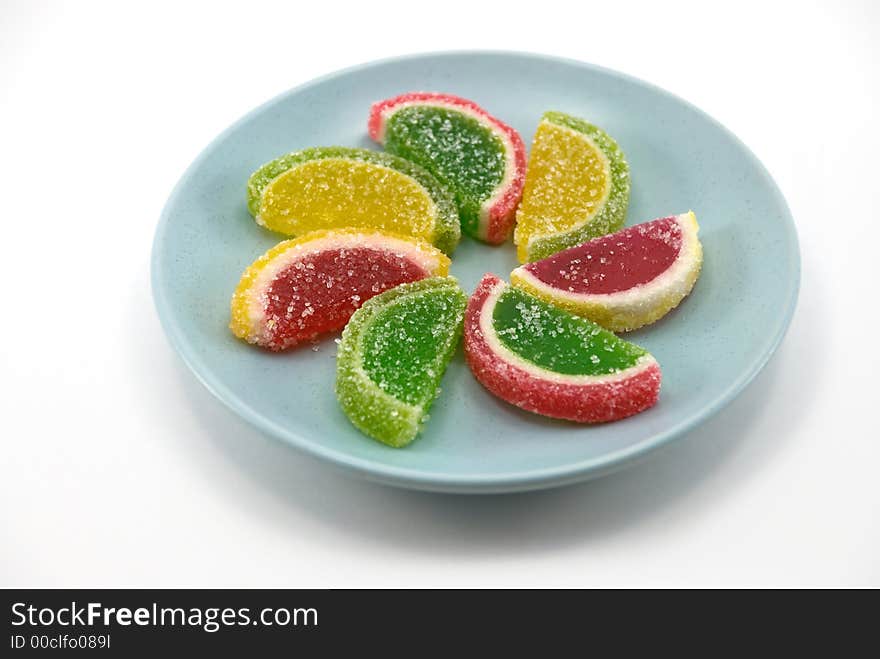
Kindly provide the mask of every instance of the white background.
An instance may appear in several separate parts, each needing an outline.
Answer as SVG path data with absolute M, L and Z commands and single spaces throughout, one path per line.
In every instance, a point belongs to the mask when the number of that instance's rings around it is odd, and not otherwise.
M 168 585 L 333 586 L 880 585 L 880 386 L 878 382 L 878 128 L 880 12 L 875 2 L 729 3 L 575 3 L 321 2 L 167 4 L 2 2 L 0 8 L 0 272 L 3 290 L 0 312 L 0 585 Z M 149 290 L 149 255 L 154 228 L 166 196 L 191 160 L 223 128 L 257 104 L 312 77 L 376 58 L 421 51 L 465 48 L 519 49 L 561 55 L 611 67 L 659 84 L 704 109 L 738 134 L 768 166 L 789 201 L 800 235 L 803 264 L 801 297 L 791 330 L 770 366 L 731 406 L 683 441 L 635 468 L 592 483 L 544 493 L 479 498 L 420 494 L 361 482 L 260 436 L 210 397 L 181 365 L 161 334 Z

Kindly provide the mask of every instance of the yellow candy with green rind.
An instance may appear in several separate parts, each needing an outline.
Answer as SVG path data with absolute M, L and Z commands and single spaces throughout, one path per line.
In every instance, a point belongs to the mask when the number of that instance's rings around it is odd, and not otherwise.
M 430 242 L 450 255 L 460 240 L 460 228 L 454 196 L 426 170 L 399 157 L 367 150 L 341 147 L 318 147 L 287 154 L 260 167 L 248 180 L 248 209 L 260 225 L 288 236 L 298 236 L 314 230 L 344 228 L 367 228 L 409 236 Z
M 515 235 L 519 260 L 524 263 L 544 258 L 561 250 L 617 230 L 624 224 L 629 199 L 630 187 L 629 168 L 623 153 L 615 141 L 603 131 L 581 119 L 559 112 L 546 112 L 539 123 L 530 154 L 522 202 L 518 211 Z

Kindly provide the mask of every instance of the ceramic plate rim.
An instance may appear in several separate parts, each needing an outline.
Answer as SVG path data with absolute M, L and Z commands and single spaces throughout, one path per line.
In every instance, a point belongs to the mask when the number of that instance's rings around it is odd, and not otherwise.
M 173 189 L 162 210 L 152 245 L 151 264 L 151 285 L 154 302 L 161 325 L 171 345 L 197 379 L 219 400 L 235 413 L 264 433 L 316 457 L 352 471 L 371 480 L 419 490 L 467 493 L 495 493 L 531 490 L 564 485 L 591 479 L 623 468 L 685 434 L 729 404 L 761 371 L 775 352 L 788 330 L 797 304 L 801 275 L 801 260 L 796 228 L 789 208 L 779 188 L 766 168 L 750 149 L 731 131 L 712 117 L 686 100 L 651 83 L 608 68 L 572 59 L 524 51 L 494 50 L 453 50 L 417 53 L 369 61 L 315 78 L 279 94 L 246 113 L 210 141 L 187 168 Z M 753 166 L 768 183 L 783 212 L 782 222 L 794 256 L 786 306 L 778 317 L 778 326 L 761 354 L 754 359 L 746 370 L 709 404 L 672 426 L 651 435 L 629 447 L 593 458 L 553 467 L 499 474 L 431 474 L 361 458 L 322 445 L 267 419 L 244 403 L 197 356 L 190 346 L 160 283 L 162 267 L 160 256 L 168 228 L 171 209 L 195 172 L 214 146 L 258 114 L 292 96 L 331 79 L 377 66 L 421 58 L 464 57 L 468 56 L 525 57 L 573 66 L 602 74 L 670 98 L 693 111 L 721 131 L 741 148 Z

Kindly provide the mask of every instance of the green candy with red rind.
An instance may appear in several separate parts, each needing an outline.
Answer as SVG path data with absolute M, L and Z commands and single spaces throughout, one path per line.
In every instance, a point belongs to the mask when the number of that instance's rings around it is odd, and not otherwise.
M 521 357 L 541 368 L 564 375 L 604 376 L 620 372 L 636 365 L 648 353 L 645 349 L 625 341 L 590 321 L 572 314 L 516 288 L 508 287 L 497 302 L 493 314 L 495 330 L 502 344 Z
M 495 245 L 504 243 L 513 228 L 525 178 L 526 160 L 525 146 L 518 132 L 472 101 L 451 94 L 427 92 L 410 92 L 375 103 L 371 109 L 368 127 L 370 135 L 388 151 L 423 166 L 454 192 L 461 221 L 461 230 L 473 238 Z
M 656 360 L 644 349 L 621 339 L 590 321 L 556 307 L 519 289 L 513 288 L 492 274 L 486 274 L 469 301 L 464 328 L 465 355 L 472 372 L 484 387 L 502 400 L 528 411 L 551 417 L 583 423 L 598 423 L 619 420 L 647 409 L 657 403 L 662 376 Z
M 377 440 L 393 447 L 405 446 L 415 439 L 427 418 L 427 413 L 438 394 L 440 381 L 459 341 L 467 297 L 453 277 L 434 277 L 396 287 L 369 300 L 352 317 L 343 333 L 337 358 L 336 394 L 343 411 L 358 429 Z

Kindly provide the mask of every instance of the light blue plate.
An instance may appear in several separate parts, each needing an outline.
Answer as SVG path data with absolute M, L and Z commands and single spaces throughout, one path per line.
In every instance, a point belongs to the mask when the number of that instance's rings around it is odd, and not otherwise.
M 595 66 L 536 55 L 509 53 L 446 53 L 382 61 L 333 74 L 290 91 L 251 112 L 211 143 L 187 171 L 169 199 L 158 228 L 153 249 L 152 280 L 157 311 L 171 342 L 194 373 L 216 397 L 267 434 L 372 479 L 417 489 L 458 492 L 500 492 L 545 488 L 583 480 L 616 470 L 688 431 L 730 402 L 758 374 L 782 339 L 795 307 L 799 280 L 799 255 L 795 229 L 784 199 L 764 167 L 735 136 L 698 109 L 654 86 Z M 281 238 L 256 226 L 245 207 L 245 183 L 251 171 L 279 154 L 315 145 L 372 146 L 365 133 L 368 110 L 373 101 L 411 90 L 445 91 L 472 99 L 520 131 L 528 145 L 541 114 L 550 108 L 583 117 L 607 130 L 622 145 L 631 166 L 632 192 L 627 224 L 694 209 L 700 223 L 706 259 L 700 281 L 681 306 L 655 325 L 627 336 L 654 353 L 665 374 L 658 406 L 624 421 L 592 427 L 556 422 L 523 412 L 494 398 L 473 379 L 459 351 L 448 371 L 424 434 L 405 450 L 395 450 L 368 439 L 353 428 L 337 406 L 333 392 L 336 346 L 332 338 L 287 354 L 269 354 L 236 341 L 227 328 L 230 296 L 246 266 Z M 516 263 L 513 245 L 492 248 L 464 239 L 454 257 L 452 272 L 469 291 L 487 270 L 506 278 Z

